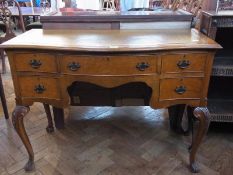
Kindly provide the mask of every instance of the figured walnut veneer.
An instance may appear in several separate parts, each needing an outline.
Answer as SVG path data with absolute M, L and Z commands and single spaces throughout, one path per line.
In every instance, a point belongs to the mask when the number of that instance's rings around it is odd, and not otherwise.
M 221 47 L 212 40 L 206 37 L 195 30 L 115 30 L 99 30 L 53 31 L 31 30 L 1 45 L 6 51 L 9 57 L 15 90 L 16 96 L 16 104 L 19 106 L 30 106 L 35 102 L 42 102 L 59 108 L 63 108 L 69 106 L 70 98 L 66 89 L 76 81 L 91 83 L 103 87 L 111 88 L 133 82 L 143 82 L 152 89 L 152 94 L 150 100 L 150 106 L 153 108 L 162 108 L 171 106 L 177 104 L 186 104 L 193 107 L 205 107 L 209 81 L 213 59 L 215 51 Z M 208 124 L 208 110 L 205 108 L 199 108 L 195 111 L 195 115 L 200 122 L 200 126 L 198 134 L 193 143 L 190 156 L 190 166 L 194 172 L 197 172 L 195 161 L 195 154 Z M 18 106 L 13 118 L 17 132 L 24 139 L 24 143 L 27 148 L 30 158 L 25 170 L 31 170 L 33 167 L 33 155 L 31 146 L 21 121 L 26 112 L 21 113 Z M 49 128 L 53 129 L 51 118 L 51 114 L 49 114 Z M 28 109 L 21 107 L 22 112 Z

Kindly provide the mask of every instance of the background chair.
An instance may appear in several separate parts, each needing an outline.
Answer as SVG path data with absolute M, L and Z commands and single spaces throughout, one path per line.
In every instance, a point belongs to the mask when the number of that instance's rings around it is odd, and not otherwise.
M 109 10 L 115 11 L 116 9 L 116 7 L 115 0 L 102 0 L 102 10 L 111 11 Z
M 163 2 L 163 0 L 150 0 L 149 3 L 149 8 L 159 7 L 162 6 Z
M 40 21 L 39 20 L 35 21 L 35 18 L 33 21 L 35 22 L 32 22 L 26 25 L 26 31 L 33 29 L 42 29 L 42 25 Z M 51 6 L 49 2 L 46 0 L 41 0 L 41 2 L 39 6 L 43 8 L 49 8 Z
M 2 23 L 2 26 L 6 27 L 4 28 L 6 29 L 2 31 L 5 32 L 1 35 L 0 40 L 0 44 L 16 36 L 14 32 L 14 26 L 15 26 L 12 20 L 11 12 L 8 7 L 8 4 L 15 4 L 15 6 L 18 10 L 19 14 L 19 21 L 20 27 L 23 33 L 25 30 L 24 23 L 20 7 L 18 2 L 14 0 L 1 0 L 0 5 L 0 19 Z M 6 71 L 5 57 L 4 50 L 2 49 L 0 49 L 0 55 L 2 62 L 2 73 L 5 73 Z
M 14 0 L 1 0 L 0 5 L 0 18 L 2 25 L 3 28 L 5 28 L 1 31 L 3 32 L 0 38 L 0 44 L 16 36 L 14 32 L 14 26 L 12 19 L 11 12 L 8 7 L 9 4 L 14 4 L 17 9 L 18 9 L 19 13 L 19 21 L 20 27 L 23 33 L 25 30 L 22 15 L 18 2 Z M 2 79 L 0 73 L 0 96 L 4 113 L 6 119 L 10 118 L 9 117 L 8 111 L 7 108 L 6 100 L 3 87 Z M 6 72 L 5 57 L 4 50 L 2 49 L 0 50 L 1 54 L 0 54 L 2 61 L 2 72 L 4 73 Z
M 201 14 L 202 10 L 202 6 L 205 0 L 174 0 L 171 8 L 174 10 L 180 9 L 184 10 L 193 14 L 194 18 L 193 17 L 192 27 L 194 27 L 198 29 L 199 29 Z

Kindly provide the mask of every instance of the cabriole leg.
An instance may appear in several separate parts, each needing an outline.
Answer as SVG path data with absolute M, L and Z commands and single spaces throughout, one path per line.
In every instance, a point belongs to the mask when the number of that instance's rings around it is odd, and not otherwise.
M 50 133 L 54 132 L 54 129 L 52 117 L 50 109 L 49 104 L 47 104 L 43 103 L 43 104 L 46 114 L 48 122 L 48 127 L 47 125 L 46 130 L 49 134 Z
M 199 171 L 199 169 L 196 163 L 196 159 L 195 161 L 197 151 L 203 138 L 205 135 L 209 127 L 210 119 L 210 114 L 207 108 L 203 107 L 196 107 L 193 113 L 195 118 L 199 121 L 198 129 L 196 134 L 193 139 L 192 145 L 190 149 L 190 167 L 192 172 L 194 173 L 198 173 Z
M 27 171 L 33 171 L 35 168 L 34 159 L 34 155 L 32 147 L 27 134 L 24 126 L 23 119 L 27 114 L 29 111 L 30 110 L 29 107 L 21 106 L 16 106 L 16 107 L 13 112 L 12 117 L 12 121 L 15 129 L 22 141 L 28 153 L 29 157 L 29 159 L 24 168 L 26 172 Z

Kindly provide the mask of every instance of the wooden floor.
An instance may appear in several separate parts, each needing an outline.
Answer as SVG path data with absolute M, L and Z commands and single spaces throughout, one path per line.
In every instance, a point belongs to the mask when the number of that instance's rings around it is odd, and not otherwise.
M 167 115 L 167 110 L 153 110 L 148 107 L 124 107 L 120 108 L 102 107 L 72 107 L 66 110 L 66 128 L 63 130 L 57 130 L 52 134 L 47 134 L 45 130 L 47 123 L 45 114 L 41 104 L 37 103 L 31 107 L 31 111 L 25 119 L 25 125 L 34 149 L 36 162 L 36 171 L 32 173 L 25 173 L 22 168 L 27 160 L 27 155 L 25 149 L 12 126 L 11 120 L 4 120 L 2 109 L 0 109 L 0 175 L 6 175 L 10 174 L 19 175 L 27 174 L 44 175 L 187 175 L 191 174 L 188 169 L 188 153 L 187 148 L 189 145 L 191 137 L 177 135 L 169 130 Z M 227 130 L 223 129 L 215 130 L 211 129 L 202 145 L 197 158 L 199 161 L 202 175 L 233 175 L 233 133 L 231 129 L 233 125 L 229 124 Z M 14 107 L 14 92 L 11 77 L 9 73 L 3 76 L 9 111 L 11 113 Z

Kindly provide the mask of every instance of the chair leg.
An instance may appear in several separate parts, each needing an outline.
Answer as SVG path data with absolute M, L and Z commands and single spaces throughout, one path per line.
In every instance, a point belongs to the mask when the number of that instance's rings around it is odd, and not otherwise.
M 0 73 L 0 95 L 3 109 L 4 113 L 6 119 L 10 118 L 9 117 L 7 106 L 6 100 L 4 92 L 2 80 L 1 75 Z
M 2 48 L 1 51 L 0 52 L 1 52 L 2 66 L 2 72 L 3 74 L 6 73 L 6 69 L 5 58 L 4 51 Z

